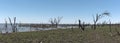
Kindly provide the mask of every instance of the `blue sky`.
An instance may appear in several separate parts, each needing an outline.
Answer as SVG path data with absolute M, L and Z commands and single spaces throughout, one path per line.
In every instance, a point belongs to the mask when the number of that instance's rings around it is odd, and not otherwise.
M 60 17 L 62 16 L 63 18 L 61 22 L 62 23 L 75 23 L 75 21 L 79 20 L 77 19 L 81 19 L 81 20 L 86 22 L 87 23 L 91 23 L 93 22 L 92 17 L 92 15 L 95 15 L 97 13 L 101 13 L 107 10 L 109 13 L 110 11 L 111 16 L 110 17 L 106 17 L 100 20 L 102 21 L 106 21 L 104 20 L 108 21 L 110 19 L 113 23 L 117 23 L 120 22 L 120 21 L 119 17 L 120 18 L 119 14 L 120 8 L 119 4 L 120 0 L 0 0 L 0 23 L 4 23 L 4 19 L 7 19 L 8 21 L 8 17 L 14 18 L 12 17 L 17 17 L 17 22 L 20 23 L 18 22 L 25 23 L 50 23 L 48 22 L 50 18 L 52 18 L 60 16 Z

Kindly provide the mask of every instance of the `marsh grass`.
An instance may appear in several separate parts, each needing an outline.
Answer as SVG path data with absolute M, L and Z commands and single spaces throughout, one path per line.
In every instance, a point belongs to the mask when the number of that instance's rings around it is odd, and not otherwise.
M 16 33 L 4 34 L 5 35 L 1 34 L 0 37 L 0 42 L 3 43 L 41 43 L 39 42 L 46 43 L 120 43 L 120 36 L 118 35 L 117 34 L 115 28 L 117 27 L 114 26 L 112 27 L 111 32 L 109 30 L 109 26 L 106 26 L 102 27 L 98 27 L 96 28 L 98 29 L 94 30 L 89 27 L 86 28 L 84 32 L 81 32 L 81 29 L 77 28 L 74 28 L 72 32 L 71 29 L 60 29 L 52 30 L 40 31 L 26 32 L 18 32 Z M 109 34 L 109 33 L 113 34 L 112 35 L 112 36 Z M 120 30 L 118 26 L 117 28 L 119 30 Z

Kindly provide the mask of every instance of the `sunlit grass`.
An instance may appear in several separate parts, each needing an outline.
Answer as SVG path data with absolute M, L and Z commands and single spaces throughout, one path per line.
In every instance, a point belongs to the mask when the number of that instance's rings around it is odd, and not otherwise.
M 109 31 L 109 26 L 104 26 L 106 27 L 97 27 L 97 29 L 95 30 L 90 28 L 86 28 L 85 31 L 81 31 L 83 30 L 77 28 L 72 30 L 70 29 L 63 29 L 51 30 L 41 31 L 27 32 L 20 32 L 18 33 L 4 34 L 5 35 L 1 34 L 0 37 L 0 42 L 3 43 L 1 42 L 6 43 L 41 43 L 39 42 L 48 43 L 119 43 L 120 42 L 119 38 L 120 40 L 120 36 L 116 34 L 116 30 L 115 32 L 114 27 L 112 28 L 112 32 Z M 120 30 L 119 27 L 118 30 Z M 111 35 L 112 33 L 112 37 Z

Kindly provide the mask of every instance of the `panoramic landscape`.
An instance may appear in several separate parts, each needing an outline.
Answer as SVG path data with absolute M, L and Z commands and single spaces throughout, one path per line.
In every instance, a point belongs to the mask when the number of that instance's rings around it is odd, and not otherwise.
M 120 43 L 120 14 L 119 10 L 120 8 L 119 3 L 120 1 L 118 0 L 0 0 L 0 43 Z

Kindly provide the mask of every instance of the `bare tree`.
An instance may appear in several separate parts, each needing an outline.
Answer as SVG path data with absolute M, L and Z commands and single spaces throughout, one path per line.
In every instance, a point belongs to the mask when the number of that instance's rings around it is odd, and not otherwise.
M 95 31 L 97 23 L 101 18 L 103 18 L 105 16 L 109 16 L 109 13 L 107 12 L 105 12 L 101 14 L 97 14 L 94 16 L 93 17 L 94 26 L 93 24 L 94 27 L 93 27 Z
M 50 22 L 52 27 L 55 25 L 53 18 L 52 18 L 48 21 Z
M 14 17 L 14 26 L 15 32 L 17 32 L 17 28 L 16 17 Z
M 48 21 L 53 25 L 51 26 L 55 26 L 57 29 L 58 25 L 63 17 L 58 17 L 56 18 L 52 18 Z
M 10 26 L 11 24 L 12 30 L 13 32 L 17 32 L 17 28 L 16 25 L 17 27 L 16 21 L 16 17 L 14 17 L 14 22 L 13 24 L 10 17 L 8 17 L 8 18 L 10 22 Z
M 84 27 L 85 23 L 84 21 L 82 25 L 81 22 L 81 20 L 79 20 L 79 28 L 81 28 L 84 32 L 85 26 Z
M 77 20 L 79 21 L 79 29 L 81 26 L 81 20 Z
M 7 26 L 8 28 L 7 24 L 8 26 L 6 19 L 5 20 L 5 30 L 7 34 L 8 32 L 7 28 L 8 30 Z

